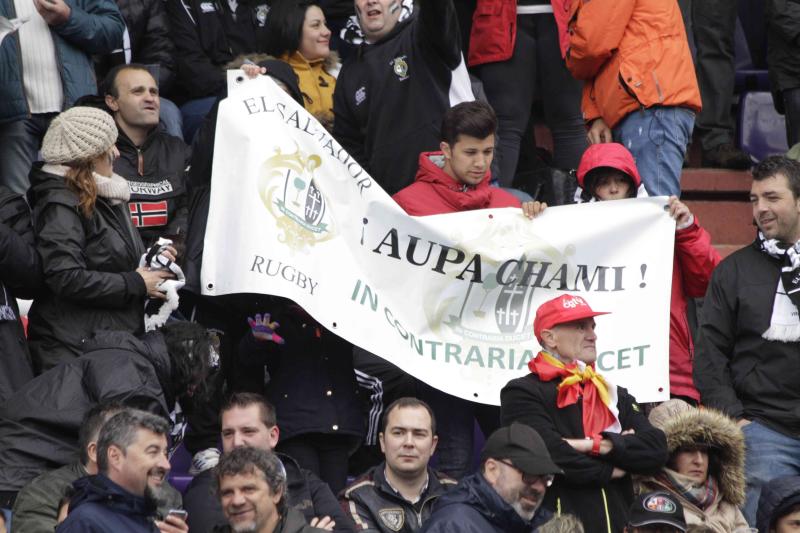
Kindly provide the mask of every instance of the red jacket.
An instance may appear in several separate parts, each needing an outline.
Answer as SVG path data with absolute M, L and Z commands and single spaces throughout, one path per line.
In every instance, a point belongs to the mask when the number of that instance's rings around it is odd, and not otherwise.
M 689 328 L 686 310 L 688 299 L 704 296 L 713 271 L 722 258 L 711 244 L 711 238 L 707 231 L 700 227 L 696 217 L 693 224 L 687 228 L 676 231 L 672 278 L 672 285 L 670 309 L 670 391 L 672 395 L 684 396 L 700 401 L 700 396 L 693 382 L 692 374 L 693 368 L 694 348 Z
M 396 193 L 392 198 L 411 216 L 423 216 L 489 208 L 512 207 L 520 207 L 521 203 L 515 196 L 501 189 L 489 185 L 491 174 L 488 170 L 483 180 L 475 187 L 461 185 L 443 171 L 434 159 L 443 158 L 442 152 L 426 152 L 419 155 L 419 168 L 415 178 L 415 182 Z
M 473 16 L 468 55 L 468 65 L 472 67 L 487 63 L 506 61 L 512 57 L 516 38 L 517 0 L 478 0 Z M 550 0 L 559 30 L 559 42 L 563 58 L 569 43 L 569 36 L 566 29 L 569 13 L 570 0 Z

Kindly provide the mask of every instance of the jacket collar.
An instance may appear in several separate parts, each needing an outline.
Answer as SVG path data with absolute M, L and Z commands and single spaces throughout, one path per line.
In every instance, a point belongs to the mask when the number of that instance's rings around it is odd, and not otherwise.
M 491 173 L 488 169 L 481 182 L 474 186 L 467 185 L 459 183 L 443 171 L 444 161 L 444 154 L 440 152 L 425 152 L 419 155 L 419 166 L 414 182 L 426 183 L 432 186 L 438 196 L 456 211 L 461 211 L 485 208 L 489 206 L 491 199 L 491 191 L 490 187 Z
M 156 511 L 155 502 L 133 494 L 117 484 L 103 474 L 78 479 L 73 485 L 77 489 L 70 506 L 72 510 L 84 504 L 93 503 L 107 507 L 115 512 L 128 515 L 140 516 L 144 518 L 154 516 Z
M 386 465 L 385 461 L 373 468 L 373 481 L 377 489 L 386 495 L 399 500 L 408 504 L 415 505 L 426 500 L 430 496 L 438 496 L 444 493 L 444 489 L 439 481 L 436 471 L 427 466 L 428 481 L 418 500 L 413 504 L 404 498 L 399 492 L 394 489 L 386 478 L 385 473 Z

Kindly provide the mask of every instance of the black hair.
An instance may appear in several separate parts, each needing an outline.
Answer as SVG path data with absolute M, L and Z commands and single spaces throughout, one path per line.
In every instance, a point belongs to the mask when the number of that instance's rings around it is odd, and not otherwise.
M 209 362 L 211 350 L 211 339 L 207 330 L 202 326 L 196 323 L 184 321 L 173 321 L 167 323 L 159 330 L 163 336 L 169 356 L 171 365 L 171 393 L 178 397 L 185 396 L 192 388 L 194 396 L 201 398 L 205 396 L 207 389 L 206 379 L 209 372 Z
M 265 34 L 266 38 L 264 48 L 266 52 L 276 57 L 286 54 L 291 54 L 299 49 L 301 41 L 306 12 L 309 7 L 317 5 L 314 1 L 303 0 L 275 0 L 272 5 L 267 18 Z
M 250 447 L 239 447 L 227 453 L 223 454 L 214 470 L 217 492 L 219 493 L 222 478 L 244 474 L 253 474 L 260 472 L 273 494 L 281 493 L 281 497 L 277 505 L 278 512 L 282 517 L 288 509 L 287 496 L 287 476 L 285 468 L 278 457 L 271 451 Z
M 584 177 L 584 185 L 581 196 L 584 201 L 588 201 L 596 197 L 595 190 L 597 182 L 602 178 L 612 173 L 621 173 L 628 181 L 630 185 L 627 198 L 635 198 L 638 192 L 634 179 L 630 175 L 623 171 L 613 167 L 599 166 L 588 171 Z
M 235 408 L 246 408 L 255 405 L 259 408 L 261 422 L 268 428 L 273 427 L 277 425 L 276 411 L 274 406 L 263 396 L 259 394 L 246 392 L 237 392 L 232 394 L 222 406 L 220 410 L 220 423 L 223 414 L 228 411 Z
M 101 429 L 105 422 L 125 408 L 122 403 L 115 401 L 109 401 L 100 403 L 95 405 L 84 415 L 78 435 L 79 457 L 80 463 L 85 466 L 89 464 L 89 460 L 87 448 L 90 442 L 97 441 Z
M 112 416 L 102 427 L 98 438 L 97 455 L 98 471 L 107 475 L 109 466 L 108 461 L 108 450 L 112 445 L 126 452 L 127 448 L 136 440 L 136 436 L 139 429 L 145 429 L 159 435 L 167 436 L 169 431 L 169 425 L 164 418 L 142 410 L 128 408 Z
M 800 198 L 800 162 L 784 156 L 771 156 L 758 163 L 752 170 L 753 181 L 761 181 L 765 179 L 779 175 L 785 176 L 795 199 Z
M 444 116 L 441 127 L 441 140 L 452 147 L 457 141 L 459 135 L 465 135 L 482 140 L 497 132 L 497 118 L 494 111 L 487 103 L 479 101 L 461 103 L 447 110 Z
M 117 85 L 117 78 L 122 71 L 129 70 L 137 70 L 146 72 L 152 76 L 157 83 L 158 81 L 147 66 L 137 63 L 132 63 L 128 64 L 121 64 L 116 66 L 111 69 L 100 84 L 98 93 L 102 97 L 109 94 L 115 98 L 119 98 L 119 89 Z
M 436 436 L 436 419 L 433 411 L 427 403 L 417 398 L 411 397 L 402 397 L 392 402 L 384 411 L 381 421 L 381 432 L 385 432 L 389 416 L 393 410 L 404 408 L 409 408 L 420 407 L 426 409 L 431 419 L 431 434 Z

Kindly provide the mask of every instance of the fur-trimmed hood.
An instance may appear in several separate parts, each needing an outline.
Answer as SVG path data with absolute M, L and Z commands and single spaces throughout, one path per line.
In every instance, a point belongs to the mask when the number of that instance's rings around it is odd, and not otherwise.
M 653 409 L 649 417 L 651 423 L 665 432 L 670 457 L 681 447 L 699 444 L 705 444 L 711 446 L 710 455 L 716 456 L 717 467 L 714 472 L 714 460 L 710 461 L 710 473 L 715 475 L 722 499 L 736 506 L 743 505 L 745 498 L 745 481 L 744 468 L 745 446 L 743 433 L 734 420 L 720 412 L 712 409 L 692 407 L 679 400 L 671 400 Z

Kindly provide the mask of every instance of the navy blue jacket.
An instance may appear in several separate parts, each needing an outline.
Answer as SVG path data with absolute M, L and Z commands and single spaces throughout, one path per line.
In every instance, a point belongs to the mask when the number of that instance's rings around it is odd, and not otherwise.
M 441 496 L 435 505 L 433 513 L 421 533 L 530 533 L 552 518 L 552 514 L 541 506 L 531 522 L 526 522 L 484 479 L 481 473 L 476 473 L 462 479 L 458 486 Z
M 58 26 L 50 27 L 64 92 L 64 109 L 70 107 L 76 99 L 84 95 L 96 93 L 96 80 L 90 56 L 110 53 L 122 45 L 125 23 L 114 0 L 64 0 L 71 9 L 70 19 Z M 0 46 L 0 122 L 15 120 L 30 116 L 24 90 L 18 32 L 5 38 Z M 13 0 L 0 0 L 0 15 L 10 19 L 17 18 Z
M 775 526 L 774 522 L 778 514 L 784 513 L 793 505 L 800 503 L 800 476 L 786 476 L 774 479 L 762 487 L 758 505 L 756 523 L 758 530 L 762 532 L 768 532 Z
M 72 484 L 76 491 L 71 500 L 69 513 L 66 520 L 56 528 L 56 533 L 105 533 L 113 531 L 115 533 L 159 533 L 154 521 L 156 509 L 154 503 L 146 501 L 143 497 L 133 495 L 103 475 L 100 474 L 79 479 Z

